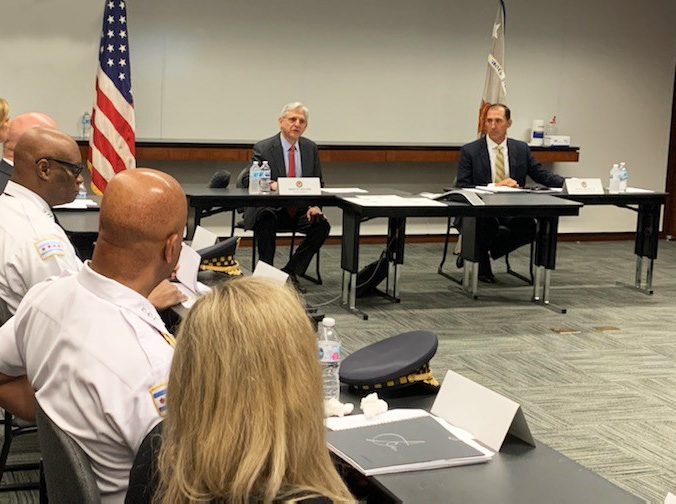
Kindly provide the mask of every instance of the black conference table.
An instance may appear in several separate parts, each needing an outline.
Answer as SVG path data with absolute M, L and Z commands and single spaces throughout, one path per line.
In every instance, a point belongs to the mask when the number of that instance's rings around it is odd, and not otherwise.
M 499 193 L 482 195 L 485 206 L 472 206 L 466 203 L 448 202 L 443 207 L 434 205 L 396 206 L 361 204 L 353 197 L 342 195 L 338 197 L 343 213 L 343 232 L 341 262 L 343 273 L 342 300 L 348 309 L 367 318 L 366 314 L 357 309 L 356 302 L 357 274 L 359 270 L 359 246 L 360 224 L 365 220 L 377 217 L 388 217 L 388 236 L 387 257 L 389 265 L 386 292 L 395 300 L 399 301 L 399 266 L 403 264 L 406 217 L 463 216 L 463 238 L 461 254 L 466 262 L 465 275 L 463 286 L 473 297 L 477 298 L 478 261 L 479 253 L 475 230 L 477 217 L 513 216 L 518 217 L 533 217 L 537 223 L 534 261 L 536 269 L 532 301 L 565 313 L 565 309 L 553 305 L 549 298 L 551 273 L 555 268 L 558 221 L 560 216 L 578 215 L 582 204 L 543 194 L 527 193 Z M 393 190 L 381 189 L 382 194 L 398 194 Z
M 634 283 L 633 287 L 647 294 L 654 294 L 652 285 L 654 261 L 657 257 L 661 209 L 666 200 L 667 193 L 647 191 L 618 193 L 612 194 L 606 190 L 605 194 L 594 194 L 576 195 L 558 194 L 559 197 L 582 203 L 586 206 L 597 205 L 611 205 L 631 210 L 637 212 L 637 221 L 634 252 L 637 257 Z M 647 259 L 645 288 L 642 286 L 643 264 L 643 259 Z
M 532 447 L 508 435 L 500 451 L 495 454 L 492 460 L 483 464 L 366 477 L 369 489 L 367 502 L 441 503 L 476 504 L 496 503 L 515 504 L 535 504 L 546 503 L 569 504 L 591 503 L 598 504 L 637 504 L 645 501 L 634 496 L 539 441 Z M 379 396 L 387 401 L 390 408 L 416 408 L 430 410 L 436 396 L 428 393 L 417 393 L 414 384 L 409 392 L 380 391 Z M 359 402 L 362 396 L 342 385 L 341 400 L 356 405 L 354 414 L 358 413 Z M 341 463 L 341 467 L 348 474 L 347 481 L 364 477 L 345 463 Z
M 276 193 L 262 194 L 249 194 L 247 189 L 235 188 L 209 188 L 202 184 L 186 184 L 182 186 L 186 194 L 188 205 L 188 213 L 186 239 L 191 240 L 197 227 L 203 218 L 219 213 L 238 210 L 245 207 L 268 206 L 280 207 L 289 206 L 336 206 L 337 200 L 333 194 L 324 194 L 313 196 L 282 196 Z

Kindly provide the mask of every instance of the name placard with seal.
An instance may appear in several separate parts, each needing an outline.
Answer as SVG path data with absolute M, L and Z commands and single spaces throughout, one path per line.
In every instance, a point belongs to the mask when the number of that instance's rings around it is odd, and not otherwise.
M 303 195 L 316 196 L 321 195 L 321 185 L 319 177 L 302 177 L 298 178 L 288 177 L 281 177 L 277 179 L 278 185 L 278 191 L 280 195 Z
M 577 195 L 586 194 L 604 194 L 604 191 L 601 179 L 597 178 L 567 178 L 564 183 L 563 192 L 565 194 Z

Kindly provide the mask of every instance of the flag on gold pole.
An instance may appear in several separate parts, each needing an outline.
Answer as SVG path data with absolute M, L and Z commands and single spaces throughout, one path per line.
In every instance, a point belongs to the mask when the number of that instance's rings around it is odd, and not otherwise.
M 92 125 L 88 162 L 91 173 L 93 191 L 98 194 L 103 193 L 109 180 L 117 173 L 136 166 L 135 151 L 135 120 L 134 105 L 131 88 L 131 75 L 126 7 L 124 0 L 106 0 L 103 17 L 103 25 L 99 51 L 99 61 L 96 79 L 96 96 L 91 119 Z
M 485 120 L 488 107 L 494 103 L 504 103 L 506 98 L 505 67 L 505 26 L 506 10 L 504 0 L 500 0 L 498 10 L 492 32 L 492 43 L 487 62 L 487 70 L 478 121 L 478 132 L 479 136 L 485 134 Z

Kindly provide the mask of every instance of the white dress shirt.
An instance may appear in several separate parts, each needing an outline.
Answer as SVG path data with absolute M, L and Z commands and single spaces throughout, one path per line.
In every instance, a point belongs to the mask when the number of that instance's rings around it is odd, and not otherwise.
M 0 328 L 0 372 L 10 376 L 26 375 L 35 389 L 37 401 L 54 423 L 71 436 L 87 453 L 105 504 L 124 502 L 132 463 L 144 436 L 160 421 L 165 410 L 166 388 L 173 352 L 173 341 L 155 309 L 145 297 L 123 285 L 95 272 L 86 264 L 78 274 L 65 273 L 59 278 L 53 277 L 35 286 L 26 294 L 15 316 Z
M 14 183 L 10 179 L 0 200 L 0 266 L 0 313 L 6 310 L 11 314 L 15 313 L 21 299 L 32 286 L 54 275 L 58 275 L 63 271 L 78 272 L 82 264 L 64 231 L 54 220 L 54 216 L 48 204 L 40 196 L 21 185 Z

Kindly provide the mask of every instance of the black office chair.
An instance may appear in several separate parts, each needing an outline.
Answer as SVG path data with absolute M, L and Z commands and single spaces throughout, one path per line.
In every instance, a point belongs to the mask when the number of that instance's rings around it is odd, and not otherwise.
M 509 254 L 504 254 L 507 273 L 525 282 L 530 285 L 533 285 L 534 281 L 534 242 L 530 242 L 529 276 L 526 276 L 512 269 L 509 260 Z M 455 217 L 449 215 L 447 223 L 447 227 L 442 258 L 438 267 L 438 274 L 450 279 L 455 282 L 460 283 L 461 282 L 442 270 L 445 263 L 448 253 L 450 235 L 453 228 L 457 228 L 454 223 Z M 462 235 L 460 234 L 458 239 L 461 240 Z M 502 225 L 501 228 L 506 229 Z
M 321 276 L 320 267 L 320 250 L 315 256 L 316 272 L 316 276 L 313 277 L 305 272 L 299 276 L 318 285 L 322 285 L 323 281 Z M 278 229 L 279 232 L 291 233 L 291 239 L 289 253 L 289 259 L 293 255 L 295 246 L 296 235 L 304 232 L 294 228 L 289 229 Z M 239 209 L 232 212 L 231 227 L 231 237 L 234 236 L 236 229 L 244 229 L 244 224 L 243 220 L 237 220 L 236 217 L 237 212 L 243 212 Z M 252 239 L 252 247 L 251 270 L 255 267 L 257 256 L 257 249 L 255 235 Z M 244 188 L 243 178 L 248 171 L 250 167 L 245 167 L 238 176 L 236 183 L 236 188 Z
M 125 499 L 125 504 L 151 504 L 153 499 L 154 494 L 159 484 L 159 476 L 157 472 L 157 460 L 161 446 L 162 436 L 163 422 L 160 422 L 147 434 L 139 448 L 130 471 L 129 486 Z
M 40 447 L 43 458 L 43 463 L 48 499 L 51 504 L 72 503 L 80 503 L 95 504 L 101 502 L 100 493 L 87 455 L 75 441 L 55 424 L 36 402 L 36 417 Z
M 40 464 L 38 461 L 25 463 L 7 464 L 13 439 L 18 436 L 37 432 L 37 426 L 33 423 L 28 422 L 14 417 L 10 412 L 4 411 L 4 419 L 0 421 L 3 425 L 4 437 L 2 448 L 0 452 L 0 483 L 2 482 L 4 474 L 8 472 L 27 471 L 35 471 L 40 469 Z M 17 491 L 24 491 L 40 489 L 40 481 L 27 481 L 29 482 L 11 483 L 5 483 L 0 484 L 0 488 L 0 492 Z

